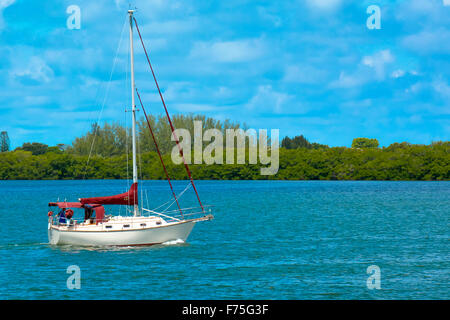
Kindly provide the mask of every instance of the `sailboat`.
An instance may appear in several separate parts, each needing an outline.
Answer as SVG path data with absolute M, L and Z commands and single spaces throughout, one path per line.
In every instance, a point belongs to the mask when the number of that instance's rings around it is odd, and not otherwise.
M 48 233 L 49 243 L 53 245 L 102 246 L 139 246 L 159 244 L 174 241 L 186 241 L 196 223 L 213 219 L 213 215 L 205 207 L 201 202 L 193 180 L 177 138 L 154 73 L 138 27 L 137 22 L 133 15 L 134 10 L 128 10 L 129 24 L 131 81 L 132 135 L 133 183 L 127 192 L 111 196 L 81 198 L 76 202 L 57 201 L 48 203 L 50 208 L 55 207 L 60 210 L 56 215 L 50 209 L 48 215 Z M 157 150 L 175 200 L 178 210 L 160 212 L 139 206 L 138 191 L 138 176 L 136 156 L 136 117 L 135 90 L 140 101 L 150 130 L 154 138 L 146 113 L 134 81 L 133 30 L 133 20 L 138 33 L 163 104 L 175 139 L 177 144 L 192 186 L 201 207 L 181 208 L 169 178 L 157 145 Z M 132 215 L 116 216 L 106 213 L 105 205 L 115 205 L 132 207 Z M 84 210 L 84 219 L 79 221 L 73 219 L 74 209 Z

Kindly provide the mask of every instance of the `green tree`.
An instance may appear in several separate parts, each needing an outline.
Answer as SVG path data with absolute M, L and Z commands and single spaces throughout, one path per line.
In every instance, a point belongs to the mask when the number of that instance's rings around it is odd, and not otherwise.
M 9 134 L 5 131 L 2 131 L 0 135 L 0 152 L 5 152 L 9 151 L 10 147 L 10 141 L 8 135 Z
M 378 140 L 377 139 L 361 138 L 354 138 L 352 144 L 352 148 L 358 148 L 362 149 L 371 148 L 378 148 L 379 144 Z
M 67 152 L 79 155 L 97 155 L 107 157 L 118 155 L 125 154 L 127 150 L 131 150 L 131 141 L 129 131 L 127 134 L 127 128 L 117 123 L 110 124 L 106 123 L 102 127 L 95 123 L 91 125 L 91 130 L 83 136 L 75 139 L 72 144 L 72 147 L 67 148 Z
M 46 153 L 48 148 L 48 145 L 36 142 L 32 142 L 34 143 L 25 143 L 20 147 L 16 148 L 16 150 L 30 151 L 33 155 L 40 155 Z
M 288 149 L 307 148 L 309 149 L 313 147 L 312 146 L 310 142 L 302 135 L 298 136 L 296 136 L 292 139 L 288 137 L 283 138 L 281 143 L 281 147 Z

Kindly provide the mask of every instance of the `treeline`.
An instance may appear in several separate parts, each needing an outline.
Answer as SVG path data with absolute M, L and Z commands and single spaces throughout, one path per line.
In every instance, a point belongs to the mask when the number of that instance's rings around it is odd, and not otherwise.
M 280 148 L 278 173 L 271 176 L 260 175 L 260 168 L 267 166 L 259 164 L 252 165 L 246 164 L 192 164 L 190 168 L 195 179 L 252 180 L 268 179 L 285 180 L 450 180 L 450 142 L 435 142 L 430 145 L 414 145 L 407 143 L 395 143 L 387 147 L 348 148 L 344 147 L 315 147 Z M 14 151 L 0 153 L 0 180 L 29 179 L 123 179 L 131 178 L 131 155 L 122 154 L 109 156 L 77 154 L 73 146 L 69 148 L 58 147 L 48 147 L 45 153 L 35 154 L 22 148 Z M 141 169 L 139 173 L 140 179 L 166 179 L 156 151 L 148 151 L 140 154 L 138 161 Z M 163 157 L 171 179 L 187 179 L 183 165 L 175 165 L 171 160 L 170 152 L 166 152 Z
M 103 127 L 93 124 L 90 131 L 85 135 L 74 140 L 72 146 L 68 146 L 65 151 L 71 154 L 78 155 L 97 155 L 106 157 L 122 155 L 131 151 L 131 129 L 123 126 L 118 123 L 109 124 L 107 122 Z M 224 133 L 228 129 L 236 129 L 241 128 L 245 130 L 247 126 L 227 120 L 222 121 L 207 117 L 203 115 L 183 115 L 181 114 L 172 116 L 172 122 L 175 128 L 182 128 L 189 131 L 191 138 L 191 145 L 194 145 L 195 132 L 194 131 L 194 121 L 200 121 L 202 132 L 211 129 L 216 129 Z M 170 126 L 164 115 L 155 116 L 149 114 L 148 121 L 152 129 L 160 150 L 162 154 L 170 153 L 175 144 L 171 139 L 172 133 Z M 146 120 L 142 117 L 137 123 L 136 129 L 138 148 L 138 152 L 142 153 L 157 151 L 154 143 Z M 204 141 L 203 145 L 208 144 Z

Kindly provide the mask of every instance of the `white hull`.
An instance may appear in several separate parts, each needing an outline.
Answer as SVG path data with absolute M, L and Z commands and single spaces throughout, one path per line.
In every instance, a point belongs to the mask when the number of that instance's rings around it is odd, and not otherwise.
M 67 227 L 61 228 L 57 226 L 49 225 L 48 235 L 50 244 L 59 245 L 99 246 L 133 246 L 158 244 L 173 240 L 179 240 L 186 241 L 196 222 L 195 220 L 186 220 L 188 221 L 175 222 L 148 228 L 129 230 L 111 230 L 93 231 L 71 230 Z

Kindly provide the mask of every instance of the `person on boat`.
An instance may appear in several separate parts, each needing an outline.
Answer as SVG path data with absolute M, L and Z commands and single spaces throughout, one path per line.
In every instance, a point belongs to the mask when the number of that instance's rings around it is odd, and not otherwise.
M 65 214 L 66 220 L 67 218 L 66 222 L 67 220 L 67 225 L 73 225 L 73 221 L 72 218 L 74 213 L 72 209 L 68 209 Z
M 91 206 L 85 205 L 85 222 L 89 220 L 91 217 L 93 213 L 93 210 Z
M 59 224 L 64 224 L 66 223 L 65 210 L 67 209 L 63 208 L 62 208 L 60 212 L 58 213 L 59 221 L 58 219 Z

